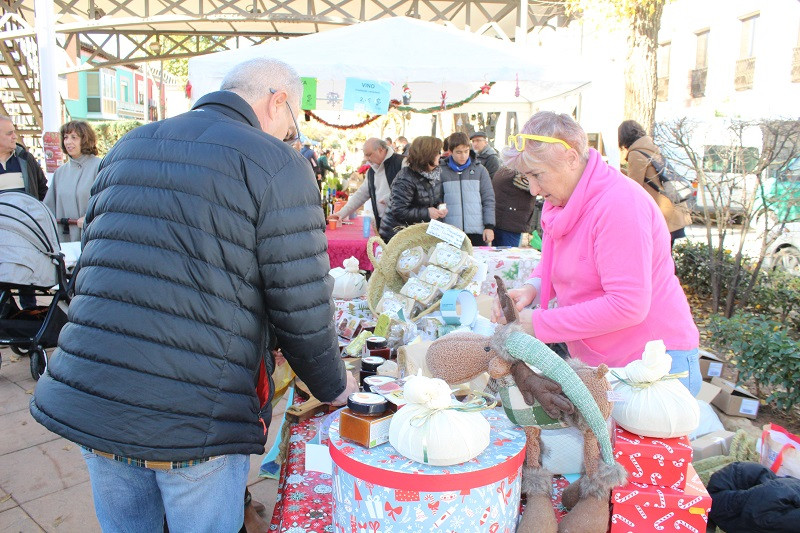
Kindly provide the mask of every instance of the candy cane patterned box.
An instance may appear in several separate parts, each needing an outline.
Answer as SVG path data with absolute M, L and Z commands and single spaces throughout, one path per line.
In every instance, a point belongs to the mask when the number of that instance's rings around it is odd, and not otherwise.
M 612 491 L 612 512 L 610 533 L 663 533 L 667 531 L 677 532 L 705 533 L 712 500 L 691 464 L 687 473 L 689 478 L 684 490 L 680 490 L 631 482 L 621 488 Z
M 342 439 L 338 431 L 338 412 L 333 415 L 329 433 L 329 446 L 333 463 L 333 527 L 335 533 L 417 533 L 421 532 L 464 533 L 514 533 L 519 515 L 521 472 L 525 447 L 525 433 L 518 427 L 513 425 L 502 412 L 493 410 L 482 413 L 491 425 L 490 446 L 472 461 L 448 467 L 440 467 L 422 464 L 402 456 L 388 443 L 369 449 Z
M 651 485 L 655 485 L 677 489 L 683 489 L 687 479 L 687 469 L 692 460 L 692 451 L 688 437 L 664 439 L 635 435 L 617 426 L 614 435 L 614 452 L 616 460 L 627 470 L 629 481 Z

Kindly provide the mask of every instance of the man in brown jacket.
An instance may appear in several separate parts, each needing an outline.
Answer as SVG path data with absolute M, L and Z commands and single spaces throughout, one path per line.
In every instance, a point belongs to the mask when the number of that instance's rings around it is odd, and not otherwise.
M 660 150 L 654 143 L 653 139 L 647 135 L 643 128 L 637 121 L 627 120 L 620 124 L 618 131 L 618 142 L 620 149 L 626 149 L 627 175 L 642 186 L 656 202 L 665 218 L 671 237 L 672 245 L 676 239 L 685 237 L 684 228 L 691 224 L 691 214 L 685 205 L 675 206 L 671 200 L 659 192 L 658 187 L 660 183 L 656 171 L 650 161 L 652 159 L 663 161 Z

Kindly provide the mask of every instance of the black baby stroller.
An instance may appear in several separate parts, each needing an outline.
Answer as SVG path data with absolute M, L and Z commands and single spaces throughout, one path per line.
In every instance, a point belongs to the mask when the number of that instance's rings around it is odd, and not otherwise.
M 37 380 L 45 371 L 47 360 L 45 349 L 55 347 L 61 329 L 67 322 L 67 306 L 70 300 L 67 274 L 58 239 L 55 219 L 47 207 L 41 202 L 26 194 L 17 192 L 0 193 L 0 345 L 7 345 L 18 355 L 30 355 L 31 376 Z M 20 310 L 14 299 L 21 291 L 47 297 L 50 301 L 49 305 Z

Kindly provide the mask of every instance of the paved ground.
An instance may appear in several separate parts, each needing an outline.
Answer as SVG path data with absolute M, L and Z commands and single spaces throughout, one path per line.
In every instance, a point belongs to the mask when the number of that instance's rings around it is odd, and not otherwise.
M 84 462 L 76 445 L 52 433 L 33 420 L 29 412 L 29 403 L 37 382 L 31 379 L 27 356 L 13 362 L 16 357 L 8 348 L 1 348 L 2 363 L 0 370 L 0 533 L 36 532 L 89 533 L 101 531 L 95 517 L 89 478 Z M 270 515 L 276 498 L 277 481 L 257 478 L 261 457 L 252 456 L 248 485 L 254 498 L 264 503 Z M 271 428 L 269 447 L 277 432 L 284 406 L 282 402 L 276 411 Z

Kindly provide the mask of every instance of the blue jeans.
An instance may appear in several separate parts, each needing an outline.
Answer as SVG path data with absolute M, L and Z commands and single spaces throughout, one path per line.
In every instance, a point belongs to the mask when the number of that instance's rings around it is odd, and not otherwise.
M 494 240 L 492 245 L 496 247 L 504 246 L 513 247 L 518 247 L 521 240 L 521 233 L 517 233 L 495 228 L 494 231 Z
M 238 532 L 244 523 L 244 508 L 243 503 L 249 468 L 249 455 L 228 455 L 190 467 L 167 470 L 158 470 L 135 466 L 96 455 L 81 448 L 90 476 L 97 518 L 104 533 L 162 533 L 165 514 L 170 533 L 195 532 Z
M 667 352 L 672 358 L 672 365 L 669 373 L 677 373 L 685 371 L 689 372 L 688 377 L 678 380 L 688 388 L 692 395 L 696 396 L 701 388 L 702 378 L 701 372 L 699 367 L 698 348 L 691 350 L 667 350 Z

